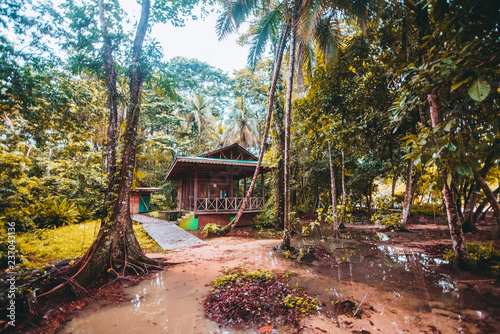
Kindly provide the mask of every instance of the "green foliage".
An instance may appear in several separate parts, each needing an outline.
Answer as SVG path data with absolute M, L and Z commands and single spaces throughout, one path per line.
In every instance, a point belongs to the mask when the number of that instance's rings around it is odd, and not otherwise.
M 394 200 L 390 195 L 383 195 L 375 198 L 375 206 L 379 209 L 385 211 L 387 211 L 392 207 Z
M 219 225 L 214 223 L 210 223 L 206 225 L 205 225 L 202 230 L 202 233 L 205 237 L 210 238 L 219 236 L 222 229 L 223 228 Z
M 416 216 L 426 216 L 428 217 L 441 216 L 443 208 L 442 205 L 434 204 L 422 203 L 424 204 L 414 204 L 410 205 L 410 211 L 411 215 Z
M 141 248 L 144 252 L 163 252 L 163 250 L 157 243 L 144 229 L 142 224 L 134 224 L 133 227 L 134 232 L 137 240 L 138 241 Z
M 348 223 L 354 223 L 354 218 L 355 218 L 353 214 L 354 206 L 353 206 L 351 201 L 348 201 L 345 206 L 339 205 L 337 206 L 338 210 L 338 216 L 340 221 L 345 224 Z
M 493 243 L 486 244 L 478 243 L 467 243 L 466 245 L 470 256 L 475 262 L 476 268 L 481 272 L 483 272 L 493 277 L 500 278 L 500 249 L 495 248 Z M 443 255 L 443 259 L 444 259 L 450 262 L 455 262 L 454 254 L 453 250 L 447 250 Z
M 18 243 L 15 224 L 11 222 L 9 223 L 2 219 L 4 218 L 0 216 L 0 270 L 8 268 L 10 269 L 12 259 L 11 257 L 9 261 L 9 256 L 14 256 L 15 264 L 20 264 L 26 261 L 26 257 L 22 253 L 18 251 L 17 243 Z M 8 253 L 10 249 L 11 253 Z M 10 228 L 10 230 L 7 229 Z
M 399 213 L 385 214 L 381 212 L 376 212 L 378 213 L 373 214 L 370 220 L 374 223 L 382 224 L 382 225 L 386 226 L 389 230 L 393 232 L 397 232 L 406 231 L 406 229 L 401 223 L 400 225 L 401 214 Z
M 164 194 L 158 193 L 152 193 L 150 199 L 150 210 L 153 211 L 166 211 L 174 209 L 176 207 L 175 203 L 173 203 L 167 200 L 167 198 Z
M 324 210 L 324 208 L 318 208 L 316 211 L 317 217 L 318 215 L 317 221 L 322 222 L 320 221 L 324 221 L 330 225 L 334 223 L 333 209 L 331 205 L 330 204 L 327 211 Z
M 486 266 L 490 267 L 495 266 L 500 266 L 500 250 L 494 247 L 493 243 L 487 244 L 478 244 L 468 243 L 467 246 L 468 251 L 472 259 L 476 261 L 479 266 Z
M 291 309 L 298 308 L 301 314 L 309 314 L 315 311 L 319 310 L 319 306 L 317 300 L 313 298 L 307 297 L 303 297 L 291 295 L 287 295 L 282 303 L 286 307 Z
M 36 204 L 36 213 L 33 219 L 38 228 L 55 228 L 76 223 L 80 220 L 81 216 L 80 208 L 73 201 L 65 199 L 48 197 L 44 202 Z
M 394 202 L 395 203 L 399 204 L 403 204 L 404 202 L 405 193 L 396 193 L 393 198 Z
M 273 272 L 269 271 L 258 270 L 250 271 L 244 271 L 234 270 L 234 272 L 222 275 L 217 278 L 213 281 L 214 288 L 217 289 L 227 285 L 231 284 L 241 285 L 245 283 L 250 283 L 262 280 L 271 280 L 277 277 Z
M 253 222 L 255 227 L 260 230 L 268 228 L 273 228 L 276 226 L 276 222 L 274 218 L 274 213 L 272 210 L 267 212 L 267 210 L 263 212 L 258 214 L 254 217 Z

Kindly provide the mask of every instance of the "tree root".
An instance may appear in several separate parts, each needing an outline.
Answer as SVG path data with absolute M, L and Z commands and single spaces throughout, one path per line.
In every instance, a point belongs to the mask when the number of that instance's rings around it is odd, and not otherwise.
M 42 314 L 41 309 L 38 303 L 36 298 L 33 293 L 29 293 L 26 297 L 28 306 L 29 313 L 37 317 L 40 317 Z
M 91 296 L 87 289 L 86 289 L 79 284 L 73 277 L 62 277 L 66 284 L 77 298 L 88 298 Z

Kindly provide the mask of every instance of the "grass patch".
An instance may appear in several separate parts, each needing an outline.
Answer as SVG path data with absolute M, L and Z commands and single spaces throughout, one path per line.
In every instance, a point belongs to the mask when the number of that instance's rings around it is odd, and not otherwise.
M 73 260 L 83 255 L 92 244 L 97 236 L 100 226 L 100 220 L 91 220 L 80 224 L 76 224 L 52 229 L 40 229 L 35 232 L 19 234 L 16 239 L 18 250 L 29 259 L 22 262 L 20 267 L 29 268 L 36 267 L 52 261 L 67 259 Z M 144 252 L 162 252 L 161 248 L 147 233 L 143 228 L 141 224 L 134 224 L 133 227 L 138 241 Z
M 143 224 L 137 223 L 139 224 L 134 224 L 133 227 L 136 237 L 143 251 L 147 253 L 148 252 L 163 252 L 163 250 L 156 242 L 144 229 L 142 225 Z

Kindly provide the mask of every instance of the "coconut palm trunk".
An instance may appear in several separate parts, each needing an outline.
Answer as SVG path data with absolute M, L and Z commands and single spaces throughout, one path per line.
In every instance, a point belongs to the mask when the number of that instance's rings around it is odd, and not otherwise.
M 231 223 L 223 227 L 219 233 L 221 235 L 225 235 L 237 225 L 247 205 L 252 193 L 261 168 L 270 126 L 272 115 L 274 101 L 277 84 L 283 56 L 286 45 L 286 40 L 290 30 L 290 26 L 287 26 L 280 44 L 274 68 L 272 82 L 269 95 L 268 110 L 264 132 L 258 161 L 253 177 L 245 197 L 237 214 Z
M 291 1 L 292 15 L 289 50 L 289 59 L 288 78 L 285 111 L 285 139 L 284 162 L 284 228 L 283 241 L 281 246 L 282 250 L 289 250 L 291 246 L 291 217 L 290 213 L 291 209 L 290 196 L 290 147 L 291 135 L 290 131 L 291 125 L 291 118 L 292 114 L 291 112 L 294 76 L 295 68 L 295 52 L 296 47 L 295 43 L 296 37 L 296 28 L 297 18 L 296 1 Z

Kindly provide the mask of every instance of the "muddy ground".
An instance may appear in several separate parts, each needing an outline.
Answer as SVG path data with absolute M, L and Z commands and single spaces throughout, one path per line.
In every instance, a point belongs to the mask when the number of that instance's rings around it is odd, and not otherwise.
M 322 307 L 318 312 L 294 325 L 273 327 L 272 333 L 500 333 L 500 288 L 497 280 L 486 276 L 460 271 L 440 259 L 441 252 L 451 247 L 447 225 L 426 220 L 414 221 L 408 227 L 409 232 L 388 232 L 379 226 L 365 225 L 350 225 L 342 240 L 303 238 L 294 239 L 293 245 L 320 245 L 335 254 L 336 264 L 319 267 L 289 260 L 273 249 L 280 243 L 280 239 L 259 239 L 254 237 L 255 233 L 243 229 L 236 232 L 236 236 L 208 239 L 208 246 L 175 250 L 166 254 L 149 254 L 153 257 L 165 257 L 170 261 L 184 262 L 163 272 L 154 274 L 137 286 L 125 290 L 131 300 L 124 302 L 103 301 L 92 303 L 76 313 L 60 332 L 67 333 L 259 333 L 262 328 L 239 330 L 220 326 L 205 317 L 202 302 L 210 292 L 212 280 L 227 268 L 240 267 L 251 270 L 256 269 L 280 271 L 293 271 L 297 274 L 292 280 L 318 299 Z M 479 226 L 479 233 L 466 235 L 467 241 L 498 242 L 495 223 L 489 221 Z M 337 315 L 338 302 L 352 301 L 357 314 Z

